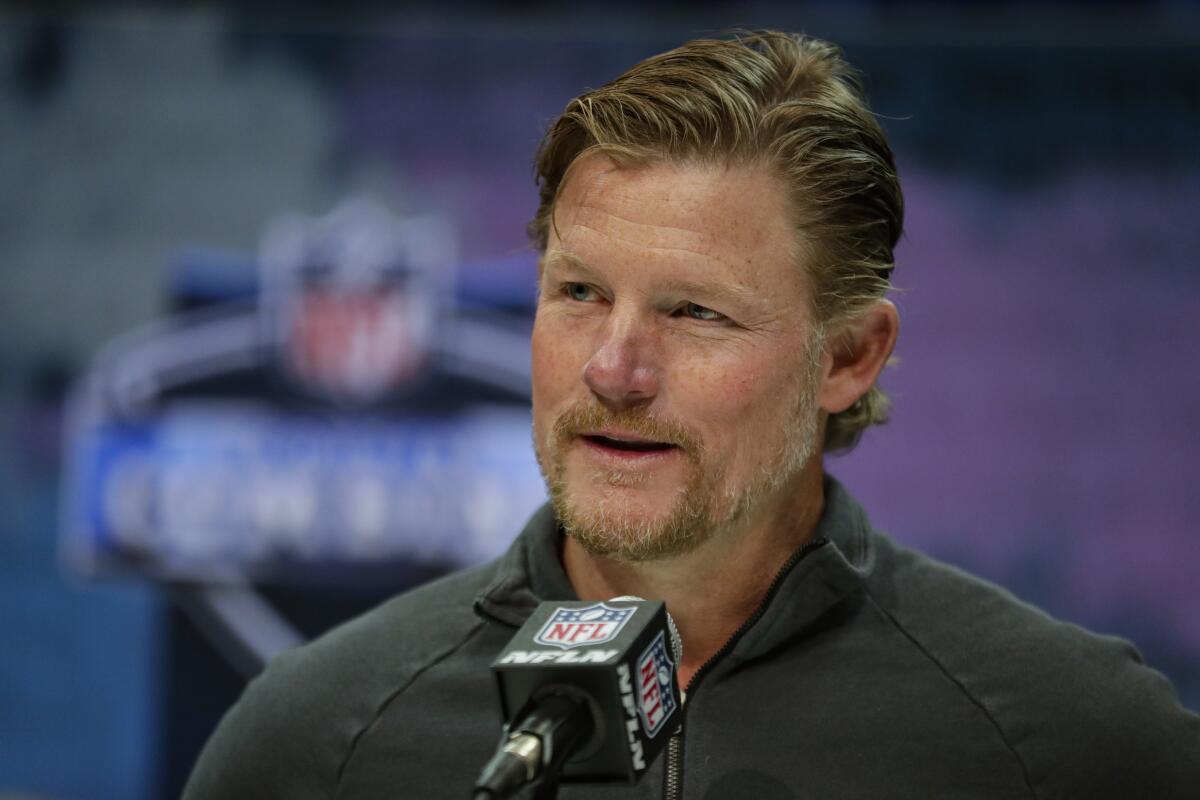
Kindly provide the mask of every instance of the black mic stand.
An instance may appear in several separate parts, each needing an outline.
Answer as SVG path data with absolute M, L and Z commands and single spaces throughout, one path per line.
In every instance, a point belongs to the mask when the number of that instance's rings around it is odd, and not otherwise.
M 597 720 L 587 698 L 569 687 L 552 687 L 531 698 L 518 724 L 508 728 L 505 741 L 485 767 L 475 787 L 474 800 L 500 800 L 511 797 L 526 786 L 533 789 L 532 800 L 557 800 L 561 769 L 564 763 L 591 739 L 597 728 Z

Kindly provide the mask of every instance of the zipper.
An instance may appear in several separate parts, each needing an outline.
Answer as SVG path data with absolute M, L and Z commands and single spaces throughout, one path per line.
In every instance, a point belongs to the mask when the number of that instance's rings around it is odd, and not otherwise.
M 668 741 L 666 756 L 666 766 L 664 774 L 664 788 L 663 792 L 664 800 L 681 800 L 681 759 L 683 739 L 683 725 L 681 724 Z
M 693 675 L 684 691 L 685 696 L 693 696 L 699 682 L 716 663 L 731 652 L 741 638 L 762 618 L 784 580 L 797 564 L 811 553 L 828 543 L 828 538 L 818 537 L 807 543 L 794 553 L 776 574 L 765 595 L 763 600 L 755 610 L 730 637 Z M 683 722 L 672 735 L 667 746 L 663 793 L 664 800 L 682 800 L 682 780 L 681 767 L 686 721 L 686 713 Z

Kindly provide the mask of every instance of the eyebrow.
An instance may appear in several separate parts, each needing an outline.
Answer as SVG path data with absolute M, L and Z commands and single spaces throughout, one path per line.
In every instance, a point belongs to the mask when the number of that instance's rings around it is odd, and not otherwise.
M 739 285 L 699 279 L 667 279 L 661 286 L 666 289 L 690 296 L 699 296 L 703 298 L 728 298 L 740 303 L 756 306 L 761 303 L 761 298 L 753 291 Z M 569 251 L 556 248 L 546 254 L 543 260 L 543 270 L 553 268 L 563 268 L 580 272 L 586 277 L 598 277 L 595 270 L 577 255 Z
M 555 249 L 548 251 L 542 260 L 542 265 L 543 269 L 554 267 L 562 267 L 579 270 L 585 272 L 592 273 L 592 271 L 583 260 L 573 253 L 556 247 Z

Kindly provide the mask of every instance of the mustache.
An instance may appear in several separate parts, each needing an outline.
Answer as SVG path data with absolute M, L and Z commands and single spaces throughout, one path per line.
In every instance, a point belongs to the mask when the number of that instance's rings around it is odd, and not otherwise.
M 702 439 L 681 423 L 656 418 L 645 407 L 614 410 L 592 403 L 580 403 L 563 412 L 554 423 L 554 437 L 561 445 L 583 433 L 609 427 L 616 427 L 642 438 L 675 446 L 691 456 L 698 456 L 703 450 Z

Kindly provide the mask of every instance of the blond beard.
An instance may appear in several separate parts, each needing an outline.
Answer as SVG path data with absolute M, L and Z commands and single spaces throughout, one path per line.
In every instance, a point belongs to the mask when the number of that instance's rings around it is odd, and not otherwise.
M 591 553 L 631 563 L 671 558 L 689 553 L 721 531 L 729 529 L 753 513 L 763 501 L 801 471 L 818 448 L 819 420 L 816 399 L 816 380 L 823 337 L 819 331 L 811 336 L 801 365 L 807 367 L 798 378 L 797 401 L 782 433 L 785 439 L 749 483 L 718 490 L 726 474 L 721 464 L 704 470 L 704 446 L 700 438 L 682 425 L 655 420 L 645 407 L 613 411 L 594 403 L 582 403 L 567 410 L 556 420 L 545 455 L 535 442 L 535 449 L 557 519 L 565 532 Z M 620 499 L 606 498 L 583 509 L 574 501 L 567 486 L 565 453 L 579 433 L 612 426 L 649 440 L 670 443 L 678 448 L 684 460 L 685 476 L 676 501 L 665 515 L 655 518 L 630 518 L 621 514 Z M 647 475 L 618 470 L 598 470 L 588 478 L 616 487 L 632 487 L 644 482 Z

